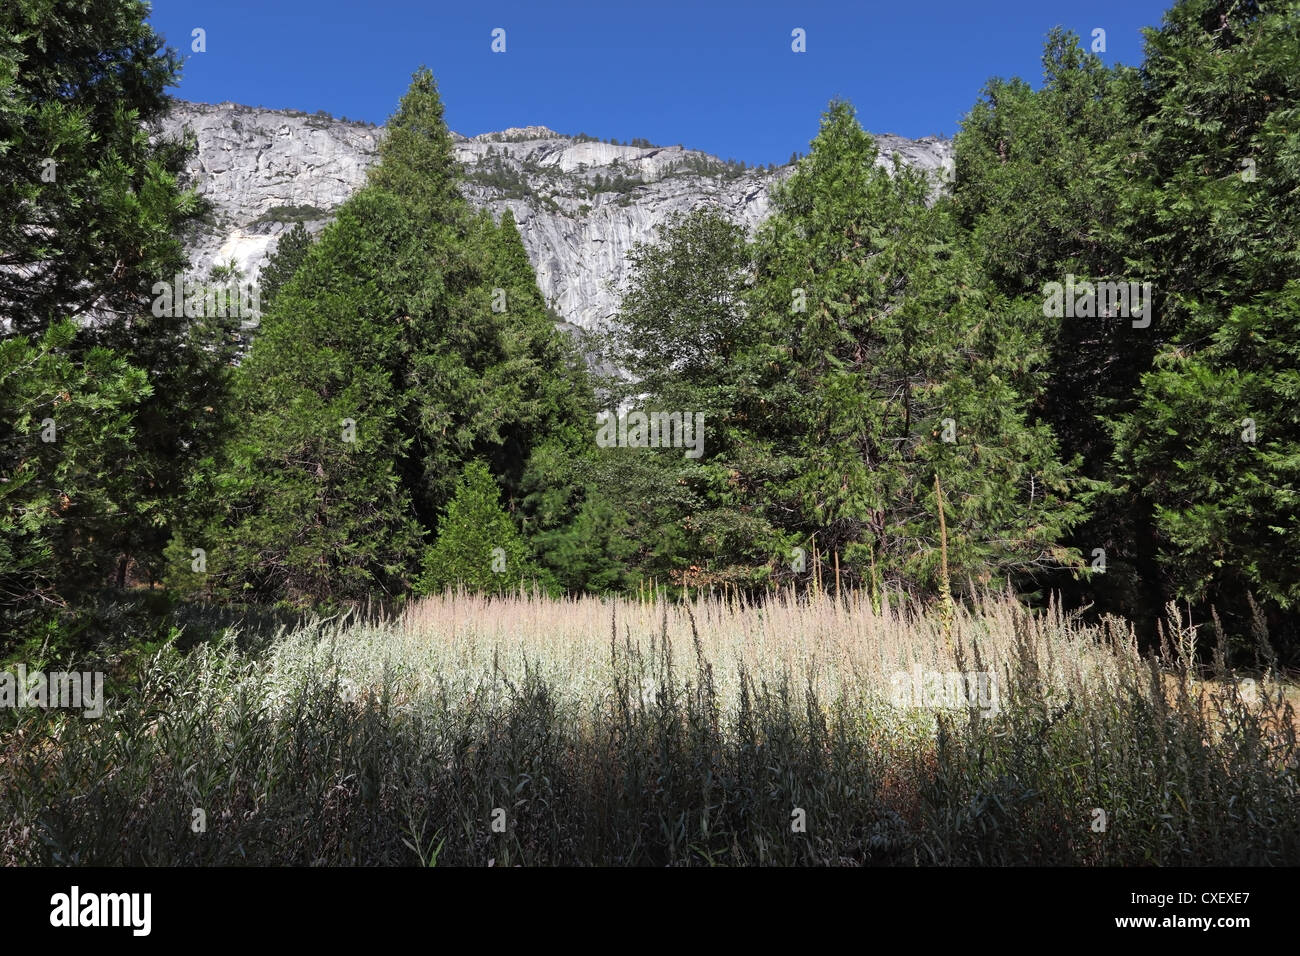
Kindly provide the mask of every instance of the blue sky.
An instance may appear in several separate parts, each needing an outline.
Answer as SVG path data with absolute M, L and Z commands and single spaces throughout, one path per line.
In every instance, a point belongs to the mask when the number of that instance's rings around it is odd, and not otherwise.
M 376 0 L 154 0 L 151 24 L 187 58 L 182 82 L 173 92 L 185 99 L 326 112 L 381 123 L 391 114 L 417 65 L 427 64 L 439 82 L 451 128 L 466 135 L 531 124 L 623 140 L 641 136 L 657 144 L 680 144 L 752 163 L 785 162 L 794 150 L 805 151 L 827 102 L 837 95 L 851 100 L 867 130 L 911 136 L 952 135 L 988 77 L 1018 75 L 1038 85 L 1043 37 L 1057 23 L 1090 41 L 1093 28 L 1106 29 L 1106 62 L 1140 63 L 1143 26 L 1156 26 L 1172 0 L 847 0 L 828 2 L 613 0 L 603 2 Z M 791 52 L 791 30 L 805 29 L 807 52 Z M 206 53 L 191 52 L 191 30 L 206 30 Z M 506 53 L 492 53 L 492 30 L 505 29 Z

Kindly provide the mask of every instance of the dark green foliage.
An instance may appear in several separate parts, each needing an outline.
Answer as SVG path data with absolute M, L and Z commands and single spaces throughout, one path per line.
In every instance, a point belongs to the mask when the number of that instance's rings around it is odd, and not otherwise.
M 593 181 L 592 192 L 596 194 L 608 192 L 617 194 L 622 197 L 628 197 L 637 188 L 645 184 L 640 178 L 627 177 L 623 172 L 617 172 L 607 178 L 598 173 Z
M 744 340 L 746 328 L 741 304 L 749 258 L 743 229 L 716 212 L 700 210 L 685 216 L 675 215 L 657 229 L 656 244 L 638 244 L 628 255 L 633 278 L 619 305 L 619 324 L 612 343 L 619 359 L 637 379 L 636 389 L 646 389 L 667 400 L 714 404 L 699 392 L 720 388 L 730 380 L 729 369 Z
M 489 397 L 496 406 L 496 425 L 478 451 L 491 459 L 494 473 L 503 476 L 510 494 L 517 493 L 532 449 L 588 419 L 591 391 L 585 368 L 570 339 L 557 329 L 539 289 L 512 212 L 507 208 L 495 228 L 488 216 L 480 217 L 485 292 L 494 318 L 493 340 L 498 344 L 497 362 L 486 379 L 496 389 Z
M 957 580 L 1012 580 L 1073 559 L 1057 542 L 1080 513 L 1071 500 L 1072 469 L 1059 461 L 1049 428 L 1026 421 L 1026 409 L 1041 387 L 1042 327 L 1028 306 L 1009 303 L 990 288 L 966 250 L 947 204 L 929 203 L 930 182 L 901 166 L 888 173 L 875 165 L 876 149 L 845 103 L 829 110 L 809 157 L 774 191 L 774 211 L 751 252 L 738 229 L 713 215 L 697 214 L 669 225 L 657 246 L 634 253 L 635 273 L 620 316 L 625 332 L 614 339 L 618 363 L 638 378 L 627 393 L 650 392 L 653 407 L 702 409 L 709 423 L 705 454 L 697 461 L 667 459 L 641 468 L 665 468 L 661 490 L 646 503 L 663 503 L 674 527 L 675 551 L 653 553 L 709 568 L 710 578 L 756 583 L 755 568 L 808 573 L 814 548 L 838 556 L 848 579 L 920 590 L 939 586 L 939 534 L 935 474 L 947 490 L 950 565 Z M 805 548 L 806 562 L 788 560 L 793 547 Z
M 1198 601 L 1203 619 L 1216 607 L 1238 636 L 1250 629 L 1252 595 L 1262 600 L 1279 642 L 1296 629 L 1278 616 L 1291 601 L 1284 519 L 1297 492 L 1287 453 L 1240 442 L 1244 417 L 1273 422 L 1276 449 L 1285 449 L 1292 413 L 1286 396 L 1295 364 L 1285 329 L 1259 317 L 1265 301 L 1286 315 L 1291 297 L 1279 291 L 1300 272 L 1296 235 L 1300 233 L 1300 37 L 1294 29 L 1300 4 L 1180 0 L 1148 36 L 1141 68 L 1107 70 L 1061 30 L 1049 37 L 1043 89 L 1035 92 L 1019 81 L 993 81 L 967 119 L 957 142 L 956 208 L 984 252 L 984 265 L 1004 293 L 1042 302 L 1042 284 L 1075 276 L 1152 282 L 1156 298 L 1150 328 L 1133 328 L 1127 318 L 1052 320 L 1050 380 L 1033 409 L 1101 485 L 1089 499 L 1093 517 L 1066 541 L 1087 552 L 1104 547 L 1108 567 L 1070 597 L 1134 617 L 1149 637 L 1164 602 L 1175 595 Z
M 1045 365 L 1047 378 L 1032 407 L 1034 418 L 1051 426 L 1063 450 L 1079 456 L 1082 475 L 1097 482 L 1110 478 L 1111 439 L 1101 417 L 1130 409 L 1140 375 L 1148 367 L 1166 323 L 1159 315 L 1148 329 L 1134 329 L 1130 318 L 1045 318 L 1042 310 L 1046 282 L 1066 283 L 1068 275 L 1096 280 L 1155 281 L 1156 275 L 1132 261 L 1138 250 L 1126 237 L 1125 197 L 1130 187 L 1133 148 L 1124 145 L 1134 122 L 1122 88 L 1131 71 L 1106 68 L 1098 57 L 1080 49 L 1077 36 L 1057 28 L 1049 34 L 1043 56 L 1043 85 L 1037 92 L 1020 79 L 991 81 L 965 120 L 955 143 L 954 207 L 983 268 L 1001 293 L 1019 300 L 1024 320 L 1040 326 L 1048 349 Z M 1075 601 L 1098 601 L 1104 610 L 1142 616 L 1149 625 L 1162 606 L 1149 514 L 1131 497 L 1085 495 L 1093 514 L 1064 541 L 1089 554 L 1097 547 L 1105 549 L 1108 571 L 1081 584 L 1059 575 L 1046 576 L 1052 587 L 1067 589 Z
M 287 233 L 280 238 L 275 250 L 263 265 L 259 274 L 260 305 L 264 311 L 272 308 L 279 291 L 298 270 L 312 244 L 312 239 L 300 221 Z
M 518 491 L 532 448 L 576 416 L 585 380 L 545 308 L 511 216 L 497 226 L 488 217 L 473 217 L 457 187 L 459 176 L 431 74 L 420 71 L 393 118 L 368 186 L 348 201 L 275 296 L 251 352 L 239 371 L 237 421 L 211 496 L 224 506 L 206 530 L 187 532 L 187 541 L 206 540 L 221 593 L 298 604 L 357 602 L 406 594 L 419 568 L 423 541 L 432 536 L 465 462 L 484 457 L 512 495 Z
M 392 224 L 403 215 L 396 198 L 368 189 L 348 202 L 299 268 L 297 278 L 278 295 L 237 378 L 235 435 L 225 447 L 223 466 L 212 487 L 225 512 L 214 529 L 187 537 L 209 552 L 209 571 L 233 597 L 251 590 L 251 597 L 297 602 L 362 600 L 371 592 L 400 594 L 416 559 L 421 535 L 409 491 L 399 480 L 398 468 L 412 442 L 398 431 L 399 385 L 393 377 L 409 332 L 393 319 L 394 305 L 376 281 L 357 282 L 357 276 L 379 276 L 402 252 L 394 245 Z
M 1199 350 L 1169 349 L 1143 381 L 1141 405 L 1114 425 L 1123 480 L 1152 505 L 1177 595 L 1186 600 L 1214 603 L 1223 614 L 1247 615 L 1245 596 L 1252 593 L 1274 607 L 1294 611 L 1300 599 L 1300 282 L 1292 281 L 1281 292 L 1261 295 L 1253 304 L 1234 307 L 1226 318 L 1212 320 L 1215 330 Z
M 461 586 L 479 593 L 498 593 L 531 589 L 535 586 L 546 590 L 550 580 L 532 560 L 527 546 L 508 514 L 500 506 L 498 486 L 484 462 L 475 461 L 467 465 L 439 527 L 437 541 L 424 553 L 421 574 L 415 586 L 418 593 L 432 593 Z
M 100 449 L 81 445 L 77 454 L 115 473 L 67 472 L 65 491 L 75 500 L 81 483 L 88 509 L 71 509 L 60 517 L 61 534 L 76 544 L 71 554 L 55 549 L 56 561 L 42 573 L 66 596 L 111 583 L 123 586 L 132 567 L 140 580 L 155 578 L 188 475 L 217 438 L 232 325 L 223 319 L 154 313 L 157 282 L 171 283 L 186 264 L 178 230 L 204 209 L 194 193 L 177 184 L 189 146 L 149 136 L 169 107 L 164 88 L 177 81 L 179 60 L 146 23 L 147 5 L 129 0 L 94 0 L 88 3 L 15 1 L 0 11 L 0 289 L 0 315 L 7 335 L 29 335 L 29 347 L 67 317 L 82 323 L 81 331 L 52 349 L 64 369 L 115 369 L 107 381 L 86 380 L 86 395 L 112 395 L 124 361 L 148 383 L 118 410 L 131 416 L 106 431 L 87 428 L 80 441 L 96 435 L 111 443 Z M 110 500 L 88 507 L 107 484 L 115 488 Z M 0 413 L 10 423 L 22 413 L 6 406 Z
M 890 174 L 874 164 L 876 149 L 845 103 L 832 104 L 810 154 L 774 193 L 774 215 L 759 233 L 753 306 L 762 318 L 765 336 L 761 358 L 772 371 L 763 415 L 769 436 L 790 435 L 802 466 L 781 491 L 799 515 L 802 533 L 815 532 L 824 552 L 835 552 L 864 581 L 871 575 L 907 588 L 938 585 L 938 512 L 933 483 L 939 476 L 948 504 L 949 565 L 956 580 L 994 581 L 1071 561 L 1057 543 L 1080 513 L 1072 498 L 1072 469 L 1059 460 L 1050 430 L 1026 421 L 1026 409 L 1041 387 L 1042 342 L 1031 314 L 992 291 L 968 254 L 946 203 L 928 204 L 929 183 L 922 175 L 897 165 Z
M 600 399 L 539 288 L 513 213 L 471 212 L 432 74 L 420 69 L 390 123 L 368 182 L 314 242 L 302 226 L 323 210 L 276 206 L 257 221 L 296 221 L 260 274 L 264 318 L 248 351 L 237 317 L 157 314 L 153 296 L 185 266 L 178 233 L 204 206 L 178 182 L 188 144 L 152 140 L 179 67 L 132 0 L 8 0 L 0 25 L 0 660 L 88 657 L 135 641 L 109 716 L 93 722 L 30 710 L 0 712 L 0 863 L 573 863 L 1294 864 L 1298 858 L 1295 715 L 1269 674 L 1264 700 L 1243 701 L 1223 654 L 1294 662 L 1300 645 L 1300 2 L 1179 0 L 1148 38 L 1142 66 L 1108 68 L 1061 28 L 1048 34 L 1042 88 L 994 78 L 962 125 L 951 198 L 915 170 L 877 167 L 877 149 L 846 103 L 833 102 L 807 157 L 797 154 L 756 239 L 715 212 L 675 217 L 636 250 L 609 357 L 632 378 L 603 381 Z M 1008 604 L 948 645 L 958 653 L 1009 626 L 1004 709 L 987 719 L 945 713 L 909 738 L 897 712 L 850 679 L 821 699 L 812 673 L 756 680 L 742 669 L 731 708 L 691 621 L 697 670 L 672 670 L 668 629 L 640 634 L 615 617 L 606 672 L 587 661 L 581 698 L 526 659 L 520 676 L 437 673 L 414 694 L 397 667 L 359 699 L 340 692 L 335 665 L 279 668 L 220 643 L 179 654 L 172 622 L 221 627 L 177 598 L 250 605 L 247 615 L 374 605 L 458 587 L 497 596 L 522 589 L 610 594 L 658 579 L 681 589 L 729 585 L 780 605 L 767 583 L 813 589 L 832 556 L 844 585 L 927 596 L 1011 585 L 1026 595 L 1064 586 L 1068 605 L 1125 613 L 1149 642 L 1164 602 L 1177 597 L 1218 633 L 1217 682 L 1199 685 L 1193 626 L 1170 619 L 1179 657 L 1138 661 L 1125 622 L 1055 636 L 1069 659 L 1040 659 L 1026 637 L 1045 621 Z M 1044 285 L 1071 277 L 1153 284 L 1154 322 L 1048 315 Z M 704 415 L 702 449 L 597 447 L 595 413 L 619 407 Z M 471 179 L 504 197 L 558 211 L 545 167 L 514 168 L 492 148 Z M 618 163 L 589 190 L 629 205 L 642 182 Z M 837 582 L 817 621 L 862 621 L 868 608 Z M 689 156 L 668 174 L 740 177 L 747 164 Z M 934 622 L 905 606 L 890 626 L 952 637 L 955 611 Z M 183 825 L 199 794 L 223 824 L 198 840 Z M 1097 685 L 1086 654 L 1104 642 L 1122 659 Z M 483 808 L 509 806 L 509 832 L 489 836 Z M 1119 809 L 1105 834 L 1086 826 L 1093 803 Z M 1081 578 L 1079 552 L 1104 553 L 1107 573 Z M 234 263 L 215 268 L 210 285 L 242 283 Z M 323 647 L 299 636 L 297 649 L 319 665 Z M 809 832 L 790 828 L 791 807 L 808 810 Z
M 1198 601 L 1205 617 L 1213 606 L 1238 636 L 1248 634 L 1258 598 L 1270 620 L 1275 642 L 1292 656 L 1300 642 L 1300 626 L 1295 611 L 1295 502 L 1300 491 L 1295 470 L 1295 281 L 1300 275 L 1300 35 L 1296 30 L 1300 4 L 1182 0 L 1167 13 L 1160 30 L 1148 33 L 1147 56 L 1128 94 L 1133 115 L 1131 185 L 1127 195 L 1129 254 L 1153 274 L 1162 293 L 1157 339 L 1161 347 L 1127 414 L 1114 417 L 1111 428 L 1119 439 L 1117 492 L 1151 508 L 1165 593 Z M 1247 417 L 1257 422 L 1258 442 L 1241 441 Z
M 1133 142 L 1138 151 L 1129 174 L 1137 177 L 1130 203 L 1139 246 L 1130 254 L 1157 269 L 1170 296 L 1171 334 L 1183 329 L 1182 311 L 1197 301 L 1245 301 L 1259 292 L 1277 289 L 1300 274 L 1300 87 L 1300 4 L 1293 0 L 1180 0 L 1166 13 L 1161 29 L 1147 32 L 1146 57 L 1130 92 L 1131 112 L 1139 119 Z
M 67 628 L 78 605 L 99 582 L 97 571 L 103 564 L 102 543 L 95 539 L 114 528 L 136 492 L 130 475 L 118 466 L 129 455 L 135 439 L 133 415 L 138 402 L 150 392 L 145 374 L 105 348 L 92 348 L 84 353 L 74 348 L 77 329 L 72 321 L 55 324 L 39 339 L 16 335 L 0 343 L 0 443 L 0 645 L 0 657 L 12 650 L 11 640 L 39 637 L 45 627 L 60 621 Z
M 519 170 L 507 165 L 502 157 L 489 155 L 490 159 L 478 164 L 466 174 L 467 180 L 491 189 L 502 199 L 513 200 L 536 199 L 538 195 L 527 177 Z
M 990 276 L 1008 293 L 1039 296 L 1042 283 L 1062 278 L 1064 272 L 1097 277 L 1122 273 L 1123 255 L 1114 245 L 1114 208 L 1125 183 L 1111 166 L 1107 147 L 1113 137 L 1127 130 L 1130 119 L 1116 87 L 1121 70 L 1108 70 L 1098 57 L 1079 49 L 1077 36 L 1057 28 L 1049 35 L 1043 56 L 1043 84 L 1037 92 L 1021 79 L 991 79 L 963 123 L 955 144 L 954 204 L 963 225 L 970 230 Z
M 481 462 L 534 573 L 569 591 L 627 589 L 649 575 L 694 584 L 810 583 L 812 553 L 836 559 L 847 582 L 926 593 L 943 588 L 942 549 L 954 585 L 1009 583 L 1029 594 L 1064 587 L 1070 601 L 1128 614 L 1145 633 L 1172 596 L 1220 610 L 1234 634 L 1250 628 L 1256 600 L 1283 643 L 1294 630 L 1294 320 L 1300 257 L 1300 54 L 1295 1 L 1179 0 L 1149 37 L 1141 66 L 1108 68 L 1061 28 L 1048 34 L 1042 87 L 994 78 L 962 124 L 951 198 L 916 170 L 878 167 L 876 146 L 845 103 L 833 103 L 809 152 L 773 192 L 773 215 L 754 238 L 712 212 L 677 217 L 636 250 L 609 357 L 630 378 L 605 381 L 597 403 L 578 353 L 540 293 L 513 214 L 472 213 L 431 73 L 420 70 L 390 123 L 368 182 L 314 243 L 298 222 L 261 271 L 263 318 L 250 351 L 237 319 L 154 314 L 155 282 L 172 280 L 184 262 L 177 231 L 203 208 L 177 181 L 187 146 L 150 138 L 178 69 L 133 2 L 14 2 L 0 18 L 0 208 L 4 209 L 0 312 L 8 321 L 7 427 L 55 395 L 30 376 L 33 367 L 54 369 L 104 424 L 76 459 L 118 471 L 81 477 L 96 511 L 71 509 L 56 524 L 69 548 L 39 545 L 19 565 L 14 601 L 63 603 L 95 584 L 167 581 L 177 593 L 310 607 L 402 598 L 421 574 L 428 587 L 450 582 L 426 557 L 458 569 L 440 528 L 471 462 Z M 704 415 L 705 440 L 698 458 L 679 448 L 597 448 L 595 414 L 617 407 Z M 1153 322 L 1047 315 L 1045 285 L 1072 277 L 1152 284 Z M 521 171 L 492 150 L 472 176 L 511 199 L 555 208 L 544 167 Z M 589 196 L 630 204 L 641 181 L 620 165 L 594 177 Z M 690 155 L 671 174 L 737 177 L 747 166 Z M 54 541 L 48 513 L 37 522 L 11 518 L 8 533 Z M 65 317 L 94 319 L 67 341 L 40 338 Z M 1079 554 L 1106 552 L 1106 574 L 1079 579 Z M 9 470 L 57 467 L 45 448 L 33 459 L 12 451 Z M 266 214 L 289 222 L 322 211 L 284 206 Z M 244 281 L 221 266 L 212 283 Z M 1248 417 L 1260 438 L 1240 441 Z
M 756 402 L 753 372 L 746 357 L 758 331 L 743 302 L 752 260 L 743 229 L 716 212 L 700 211 L 672 218 L 658 229 L 656 243 L 639 245 L 628 255 L 634 271 L 620 305 L 619 326 L 607 343 L 614 364 L 630 373 L 633 381 L 607 383 L 608 407 L 626 401 L 636 410 L 703 414 L 705 435 L 700 456 L 686 459 L 683 449 L 607 449 L 596 465 L 601 490 L 622 503 L 637 541 L 638 562 L 647 575 L 679 577 L 691 564 L 707 569 L 709 581 L 729 581 L 748 586 L 762 582 L 779 541 L 770 513 L 776 502 L 759 491 L 784 468 L 779 455 L 749 428 L 749 405 Z
M 133 0 L 12 0 L 0 13 L 0 190 L 0 315 L 13 321 L 17 331 L 40 331 L 64 317 L 103 312 L 122 319 L 146 308 L 152 283 L 172 276 L 185 262 L 177 231 L 188 218 L 201 211 L 194 193 L 178 190 L 175 180 L 185 158 L 185 146 L 163 140 L 150 143 L 147 125 L 160 119 L 169 108 L 165 88 L 178 80 L 180 59 L 146 23 L 147 5 Z M 51 169 L 53 182 L 41 179 Z
M 592 487 L 587 489 L 576 512 L 568 523 L 558 528 L 543 527 L 533 536 L 532 543 L 544 565 L 549 568 L 559 587 L 571 593 L 602 593 L 624 591 L 634 586 L 640 578 L 633 568 L 633 557 L 645 539 L 635 532 L 636 519 L 618 506 L 608 491 Z

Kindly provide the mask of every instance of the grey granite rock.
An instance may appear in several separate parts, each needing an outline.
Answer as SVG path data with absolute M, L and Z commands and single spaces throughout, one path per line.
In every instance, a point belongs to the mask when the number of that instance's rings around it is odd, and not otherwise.
M 591 329 L 615 313 L 618 288 L 626 276 L 626 255 L 635 243 L 653 238 L 654 227 L 673 214 L 704 206 L 716 207 L 752 230 L 768 213 L 768 188 L 789 169 L 742 171 L 704 153 L 678 146 L 645 148 L 579 140 L 535 125 L 467 138 L 454 134 L 456 154 L 468 174 L 464 190 L 470 202 L 499 216 L 507 206 L 513 211 L 546 299 L 560 316 L 577 327 Z M 213 203 L 213 215 L 186 238 L 195 271 L 205 273 L 214 263 L 235 260 L 252 280 L 282 234 L 300 220 L 313 232 L 323 228 L 339 205 L 364 183 L 366 170 L 375 160 L 383 128 L 314 114 L 254 108 L 230 103 L 211 105 L 178 101 L 160 132 L 175 137 L 186 126 L 196 134 L 198 149 L 187 170 L 201 193 Z M 911 140 L 889 135 L 876 135 L 882 165 L 896 151 L 907 164 L 929 171 L 938 180 L 952 170 L 951 143 L 937 138 Z M 596 189 L 597 176 L 620 187 Z

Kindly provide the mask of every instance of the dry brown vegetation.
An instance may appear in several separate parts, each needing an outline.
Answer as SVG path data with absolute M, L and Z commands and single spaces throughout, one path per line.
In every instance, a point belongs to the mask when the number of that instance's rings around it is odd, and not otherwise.
M 1163 655 L 1143 656 L 1124 621 L 1085 624 L 1055 608 L 1037 614 L 1002 595 L 942 616 L 907 603 L 881 610 L 857 593 L 841 597 L 772 595 L 760 604 L 700 595 L 690 601 L 442 595 L 387 620 L 332 619 L 241 646 L 231 637 L 161 654 L 98 722 L 37 710 L 12 714 L 0 769 L 0 858 L 9 863 L 716 864 L 1089 864 L 1296 863 L 1300 858 L 1295 691 L 1272 675 L 1197 668 L 1190 632 L 1174 615 Z M 982 674 L 984 698 L 916 697 L 915 675 L 935 675 L 937 691 Z M 194 832 L 194 811 L 202 809 L 207 829 Z

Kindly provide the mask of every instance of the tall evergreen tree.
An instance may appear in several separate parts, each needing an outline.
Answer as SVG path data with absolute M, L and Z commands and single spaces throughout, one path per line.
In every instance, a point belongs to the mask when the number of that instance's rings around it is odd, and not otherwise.
M 69 316 L 83 325 L 80 332 L 57 349 L 75 367 L 101 366 L 104 348 L 145 374 L 148 385 L 131 403 L 130 449 L 115 445 L 112 480 L 130 492 L 115 496 L 115 506 L 92 517 L 71 509 L 61 517 L 66 532 L 78 539 L 77 573 L 97 583 L 124 583 L 132 560 L 146 576 L 155 573 L 185 481 L 205 447 L 214 443 L 217 424 L 210 411 L 222 403 L 226 327 L 185 313 L 153 310 L 157 282 L 172 283 L 187 261 L 177 234 L 185 223 L 203 210 L 198 198 L 177 181 L 191 145 L 151 135 L 169 106 L 165 88 L 178 80 L 179 59 L 146 23 L 148 5 L 130 0 L 16 0 L 0 11 L 0 220 L 0 316 L 5 335 L 23 335 L 34 348 L 45 332 Z M 107 476 L 81 472 L 83 498 L 90 499 Z
M 394 256 L 393 227 L 403 214 L 395 198 L 367 189 L 346 203 L 302 265 L 301 278 L 281 290 L 236 378 L 235 434 L 228 443 L 219 475 L 202 492 L 224 506 L 216 529 L 188 536 L 188 544 L 206 550 L 208 570 L 228 593 L 306 605 L 399 594 L 418 555 L 421 533 L 397 467 L 411 441 L 402 435 L 395 372 L 406 333 L 377 278 Z
M 476 461 L 466 466 L 440 525 L 437 540 L 424 554 L 422 572 L 416 586 L 420 593 L 433 593 L 460 586 L 480 593 L 502 593 L 536 586 L 548 591 L 554 586 L 548 575 L 533 561 L 526 544 L 511 519 L 501 507 L 498 487 L 485 463 Z
M 1179 598 L 1216 607 L 1238 637 L 1249 633 L 1249 594 L 1270 610 L 1291 611 L 1289 622 L 1273 613 L 1273 639 L 1291 655 L 1300 652 L 1294 612 L 1300 604 L 1300 281 L 1292 281 L 1279 293 L 1264 293 L 1252 304 L 1235 306 L 1200 349 L 1167 351 L 1143 381 L 1141 405 L 1115 424 L 1122 474 L 1153 504 L 1167 568 Z
M 202 208 L 195 194 L 176 186 L 188 147 L 164 138 L 150 139 L 150 127 L 169 111 L 166 88 L 179 80 L 180 59 L 147 24 L 148 5 L 137 0 L 12 0 L 0 10 L 0 159 L 0 313 L 17 332 L 41 332 L 64 317 L 93 316 L 125 323 L 148 311 L 152 284 L 181 270 L 186 261 L 178 237 L 179 228 Z
M 312 243 L 312 239 L 302 223 L 295 223 L 292 229 L 280 238 L 274 251 L 263 265 L 258 277 L 260 304 L 263 309 L 272 308 L 279 291 L 293 276 L 301 265 Z
M 1251 634 L 1257 599 L 1269 620 L 1274 641 L 1294 654 L 1300 642 L 1291 546 L 1298 484 L 1295 469 L 1295 279 L 1300 273 L 1300 36 L 1295 29 L 1300 7 L 1294 0 L 1272 3 L 1179 0 L 1147 36 L 1146 56 L 1128 91 L 1133 112 L 1142 119 L 1133 134 L 1125 197 L 1130 250 L 1162 290 L 1160 353 L 1135 392 L 1133 408 L 1110 423 L 1118 440 L 1115 489 L 1151 508 L 1166 595 L 1197 601 L 1203 619 L 1213 607 L 1235 635 Z
M 1246 303 L 1262 291 L 1276 291 L 1300 273 L 1300 159 L 1300 37 L 1295 29 L 1300 6 L 1295 0 L 1178 0 L 1166 14 L 1160 29 L 1146 31 L 1145 58 L 1127 90 L 1131 111 L 1142 119 L 1132 138 L 1133 160 L 1123 179 L 1132 183 L 1128 205 L 1133 259 L 1158 275 L 1168 295 L 1164 310 L 1166 339 L 1182 332 L 1193 303 Z
M 765 335 L 755 357 L 770 371 L 761 422 L 773 440 L 790 441 L 802 463 L 799 474 L 779 487 L 778 496 L 795 512 L 802 541 L 841 555 L 851 574 L 865 580 L 876 574 L 900 587 L 923 588 L 938 585 L 939 525 L 934 479 L 939 477 L 947 503 L 950 567 L 957 580 L 1003 580 L 1072 560 L 1055 542 L 1080 515 L 1071 498 L 1072 468 L 1059 461 L 1049 428 L 1026 422 L 1026 407 L 1041 387 L 1042 342 L 1031 312 L 992 291 L 960 239 L 947 203 L 928 204 L 931 185 L 923 175 L 896 164 L 891 174 L 875 165 L 876 149 L 847 104 L 837 101 L 826 114 L 810 154 L 774 193 L 774 214 L 759 232 L 753 306 L 763 318 Z
M 480 442 L 475 454 L 488 460 L 512 499 L 518 496 L 532 450 L 545 442 L 555 440 L 573 443 L 572 430 L 585 423 L 590 413 L 590 385 L 585 367 L 571 339 L 554 324 L 541 293 L 512 211 L 507 207 L 495 228 L 489 217 L 481 221 L 485 273 L 483 285 L 494 327 L 482 342 L 497 342 L 498 356 L 485 370 L 487 400 L 496 408 L 496 427 L 486 433 L 488 440 Z
M 1291 493 L 1284 460 L 1240 441 L 1244 418 L 1268 419 L 1275 441 L 1287 434 L 1288 413 L 1260 376 L 1270 368 L 1279 383 L 1287 380 L 1285 336 L 1277 327 L 1253 323 L 1251 335 L 1276 344 L 1277 356 L 1268 360 L 1238 334 L 1267 301 L 1287 312 L 1283 284 L 1297 275 L 1297 76 L 1300 72 L 1300 39 L 1293 29 L 1300 5 L 1229 0 L 1177 0 L 1158 30 L 1150 30 L 1141 68 L 1107 70 L 1062 30 L 1049 36 L 1042 90 L 994 80 L 969 116 L 957 141 L 956 205 L 1003 293 L 1034 297 L 1044 282 L 1115 277 L 1151 283 L 1156 296 L 1150 327 L 1133 329 L 1127 317 L 1061 318 L 1050 333 L 1052 379 L 1034 411 L 1053 426 L 1066 449 L 1081 453 L 1103 492 L 1092 496 L 1093 516 L 1069 541 L 1085 550 L 1104 547 L 1108 573 L 1089 582 L 1089 601 L 1135 618 L 1148 635 L 1169 597 L 1200 598 L 1202 618 L 1213 604 L 1238 633 L 1250 630 L 1248 588 L 1276 613 L 1287 599 L 1286 577 L 1260 556 L 1276 548 L 1277 513 Z M 1245 504 L 1272 519 L 1243 522 Z M 1258 497 L 1261 478 L 1276 494 Z M 1216 412 L 1205 403 L 1226 399 Z
M 0 483 L 0 656 L 8 655 L 19 638 L 62 647 L 60 617 L 66 612 L 75 612 L 86 591 L 96 586 L 98 561 L 92 536 L 113 525 L 135 491 L 128 476 L 116 466 L 133 448 L 133 408 L 150 390 L 145 374 L 105 348 L 93 348 L 81 355 L 73 347 L 78 327 L 67 321 L 53 325 L 37 341 L 21 334 L 0 342 Z
M 1166 325 L 1162 320 L 1138 330 L 1126 315 L 1081 317 L 1070 312 L 1054 319 L 1043 317 L 1046 284 L 1070 281 L 1153 281 L 1152 270 L 1133 261 L 1138 250 L 1129 238 L 1126 199 L 1134 151 L 1129 141 L 1137 124 L 1125 92 L 1132 70 L 1106 67 L 1098 56 L 1081 50 L 1077 35 L 1056 27 L 1049 34 L 1043 51 L 1043 85 L 1037 91 L 1021 80 L 992 79 L 964 121 L 955 143 L 954 205 L 964 229 L 970 232 L 982 266 L 1001 293 L 1020 300 L 1029 321 L 1041 326 L 1049 349 L 1048 380 L 1031 409 L 1034 419 L 1050 424 L 1063 450 L 1080 456 L 1083 475 L 1094 482 L 1084 496 L 1092 514 L 1066 540 L 1089 555 L 1101 548 L 1107 571 L 1082 582 L 1057 574 L 1048 580 L 1076 602 L 1090 601 L 1104 610 L 1140 616 L 1147 624 L 1162 606 L 1154 531 L 1149 510 L 1131 495 L 1099 493 L 1114 474 L 1110 459 L 1114 447 L 1103 419 L 1131 409 L 1137 381 L 1150 364 Z
M 406 591 L 419 568 L 422 539 L 434 532 L 466 461 L 490 457 L 508 484 L 517 487 L 533 447 L 564 417 L 565 404 L 573 401 L 572 365 L 545 310 L 513 224 L 473 216 L 458 189 L 459 175 L 433 76 L 421 69 L 391 120 L 368 185 L 347 202 L 275 297 L 239 376 L 239 427 L 214 496 L 224 503 L 224 515 L 207 535 L 215 544 L 223 591 L 305 602 L 362 600 L 374 593 L 396 595 Z

